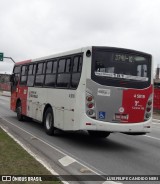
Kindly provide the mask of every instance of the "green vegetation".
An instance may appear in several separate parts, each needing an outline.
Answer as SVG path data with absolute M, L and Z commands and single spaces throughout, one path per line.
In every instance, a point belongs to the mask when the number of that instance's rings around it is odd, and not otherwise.
M 11 138 L 0 128 L 0 175 L 44 175 L 51 175 L 51 173 L 42 165 L 37 161 L 23 149 Z M 51 184 L 51 183 L 58 184 L 62 183 L 60 181 L 56 181 L 52 182 L 47 181 L 42 183 Z M 43 182 L 30 182 L 38 184 Z M 6 182 L 9 183 L 13 183 L 15 184 L 17 182 Z M 25 183 L 29 183 L 27 182 L 22 182 Z

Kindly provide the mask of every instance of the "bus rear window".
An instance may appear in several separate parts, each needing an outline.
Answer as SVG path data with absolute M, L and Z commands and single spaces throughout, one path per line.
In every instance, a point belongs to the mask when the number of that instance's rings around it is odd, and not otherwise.
M 147 87 L 150 85 L 151 75 L 151 61 L 149 57 L 144 55 L 140 55 L 137 53 L 120 52 L 116 51 L 109 51 L 99 50 L 94 52 L 93 51 L 92 64 L 92 79 L 98 83 L 105 85 L 121 87 L 123 83 L 124 88 L 125 87 L 132 88 L 142 88 Z

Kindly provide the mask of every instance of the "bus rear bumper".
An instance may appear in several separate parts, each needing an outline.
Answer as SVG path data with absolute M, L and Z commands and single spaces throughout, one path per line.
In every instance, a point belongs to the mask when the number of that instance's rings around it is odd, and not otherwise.
M 135 134 L 137 133 L 137 135 L 140 134 L 147 133 L 151 132 L 152 126 L 152 119 L 151 117 L 148 121 L 136 123 L 119 123 L 107 122 L 95 120 L 87 117 L 85 117 L 83 123 L 82 127 L 80 127 L 84 130 L 93 130 L 100 131 L 117 132 Z

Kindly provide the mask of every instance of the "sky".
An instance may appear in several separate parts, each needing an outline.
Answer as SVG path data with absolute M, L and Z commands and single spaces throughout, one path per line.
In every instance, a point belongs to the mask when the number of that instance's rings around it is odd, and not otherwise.
M 41 57 L 87 46 L 109 46 L 125 48 L 137 50 L 152 54 L 154 61 L 154 67 L 155 69 L 160 62 L 160 10 L 160 0 L 0 0 L 0 52 L 4 53 L 4 57 L 12 57 L 16 62 Z M 13 62 L 8 59 L 4 59 L 4 61 L 0 63 L 0 73 L 11 73 L 13 68 Z

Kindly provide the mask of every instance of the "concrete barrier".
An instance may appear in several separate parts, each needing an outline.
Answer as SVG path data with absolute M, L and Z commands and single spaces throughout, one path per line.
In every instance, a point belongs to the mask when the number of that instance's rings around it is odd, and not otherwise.
M 10 97 L 11 96 L 11 92 L 7 91 L 2 91 L 2 96 L 6 96 Z

